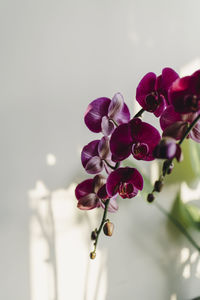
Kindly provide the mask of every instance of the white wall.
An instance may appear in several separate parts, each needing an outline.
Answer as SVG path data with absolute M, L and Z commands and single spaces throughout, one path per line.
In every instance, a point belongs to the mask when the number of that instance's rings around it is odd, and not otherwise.
M 55 0 L 0 0 L 0 99 L 1 103 L 0 128 L 1 145 L 0 150 L 0 177 L 1 181 L 0 220 L 0 299 L 38 300 L 33 294 L 33 282 L 31 260 L 33 255 L 31 247 L 33 230 L 31 221 L 34 214 L 33 207 L 30 203 L 30 191 L 34 189 L 36 182 L 40 180 L 50 191 L 67 190 L 72 182 L 77 182 L 85 176 L 80 163 L 80 148 L 96 137 L 84 127 L 83 115 L 88 102 L 100 96 L 111 96 L 118 91 L 122 92 L 133 113 L 133 101 L 137 84 L 143 75 L 150 70 L 159 73 L 163 67 L 169 66 L 178 70 L 185 64 L 199 57 L 200 53 L 200 20 L 199 16 L 200 4 L 198 0 L 141 1 L 137 0 L 116 1 L 112 0 Z M 178 263 L 181 248 L 170 241 L 165 228 L 165 222 L 158 212 L 150 208 L 138 198 L 127 204 L 123 203 L 119 213 L 114 217 L 117 228 L 115 237 L 101 244 L 102 251 L 107 251 L 106 275 L 108 279 L 104 283 L 106 298 L 102 295 L 101 299 L 145 299 L 154 300 L 169 299 L 174 293 L 181 299 L 200 295 L 200 291 L 196 277 L 183 281 L 176 281 L 181 273 Z M 67 214 L 64 228 L 66 240 L 70 230 L 71 252 L 75 247 L 77 238 L 81 233 L 82 224 L 87 223 L 82 212 L 80 222 L 76 222 Z M 62 270 L 58 271 L 64 283 L 65 273 L 72 279 L 73 283 L 69 279 L 66 285 L 73 286 L 76 276 L 80 271 L 75 259 L 74 263 L 67 261 Z M 88 259 L 87 252 L 88 240 L 82 240 L 76 253 L 77 261 Z M 47 153 L 55 154 L 56 164 L 50 167 L 46 162 Z M 64 199 L 71 201 L 73 214 L 77 217 L 75 208 L 76 200 L 64 192 Z M 64 298 L 83 300 L 83 293 L 78 296 L 77 290 L 75 295 L 69 294 Z M 59 288 L 58 300 L 63 299 L 63 284 Z M 62 253 L 62 245 L 67 249 L 64 237 L 58 252 Z M 77 227 L 77 234 L 72 234 L 73 230 L 72 225 Z M 89 231 L 85 226 L 84 238 Z M 189 246 L 184 239 L 181 244 Z M 63 259 L 70 255 L 65 252 Z M 62 259 L 59 264 L 61 269 Z M 68 275 L 74 272 L 72 277 Z

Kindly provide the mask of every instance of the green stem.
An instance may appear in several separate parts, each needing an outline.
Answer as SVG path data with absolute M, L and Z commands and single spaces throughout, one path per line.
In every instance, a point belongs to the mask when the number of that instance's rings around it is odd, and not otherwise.
M 133 118 L 136 118 L 141 117 L 141 116 L 145 110 L 143 108 L 137 113 L 136 114 Z
M 109 198 L 107 201 L 106 199 L 104 212 L 101 223 L 99 227 L 99 228 L 96 233 L 97 233 L 97 234 L 94 244 L 94 251 L 95 253 L 99 237 L 100 234 L 104 224 L 106 220 L 108 208 L 110 200 Z
M 110 168 L 114 170 L 118 168 L 119 164 L 119 162 L 116 163 L 115 166 L 110 165 L 107 160 L 104 159 L 104 161 Z
M 200 245 L 199 247 L 195 240 L 191 237 L 187 230 L 182 226 L 180 222 L 176 219 L 169 213 L 159 204 L 156 202 L 154 203 L 157 208 L 166 216 L 167 216 L 170 221 L 175 225 L 190 242 L 194 247 L 195 248 L 196 248 L 199 253 L 200 251 Z

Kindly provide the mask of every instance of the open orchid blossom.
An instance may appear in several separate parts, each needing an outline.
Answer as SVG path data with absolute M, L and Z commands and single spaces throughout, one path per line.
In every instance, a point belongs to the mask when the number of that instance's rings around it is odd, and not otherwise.
M 96 133 L 101 132 L 106 136 L 109 136 L 114 130 L 116 126 L 127 122 L 130 120 L 130 113 L 128 108 L 124 101 L 123 97 L 121 93 L 116 93 L 111 100 L 111 99 L 105 97 L 99 98 L 91 102 L 88 106 L 84 118 L 86 126 L 92 131 Z
M 107 173 L 108 173 L 113 169 L 110 169 L 108 165 L 104 162 L 106 161 L 112 164 L 110 150 L 109 142 L 109 138 L 108 137 L 104 137 L 100 140 L 95 140 L 91 142 L 85 146 L 84 147 L 81 154 L 81 158 L 82 164 L 88 174 L 96 174 L 100 173 L 104 167 Z
M 90 103 L 87 108 L 84 118 L 86 126 L 94 133 L 103 133 L 103 137 L 92 141 L 82 148 L 81 158 L 82 164 L 88 174 L 98 174 L 93 178 L 85 180 L 76 186 L 75 193 L 78 202 L 77 207 L 82 210 L 89 210 L 100 207 L 104 209 L 102 220 L 99 227 L 92 231 L 91 238 L 94 242 L 94 249 L 89 255 L 92 260 L 96 257 L 96 249 L 99 236 L 102 230 L 107 236 L 111 236 L 114 226 L 107 217 L 107 212 L 116 212 L 118 208 L 116 197 L 121 197 L 122 199 L 135 197 L 143 188 L 143 178 L 140 172 L 136 168 L 130 167 L 121 167 L 120 164 L 132 154 L 133 159 L 147 161 L 151 161 L 157 158 L 164 160 L 161 173 L 159 177 L 155 182 L 152 190 L 147 196 L 147 201 L 150 203 L 154 201 L 155 197 L 154 193 L 160 192 L 164 183 L 164 178 L 172 172 L 174 165 L 173 160 L 181 161 L 183 157 L 181 147 L 182 142 L 187 138 L 191 138 L 196 142 L 200 143 L 200 70 L 196 71 L 193 75 L 182 78 L 171 68 L 163 68 L 161 76 L 156 76 L 156 74 L 151 72 L 146 74 L 142 79 L 139 84 L 136 91 L 136 99 L 143 108 L 130 120 L 130 113 L 121 93 L 116 93 L 112 99 L 105 97 L 98 98 Z M 152 112 L 156 117 L 160 117 L 160 126 L 163 131 L 162 140 L 158 130 L 150 124 L 142 121 L 142 115 L 145 111 Z M 100 174 L 102 172 L 106 173 L 106 178 Z
M 191 113 L 183 114 L 176 112 L 173 105 L 169 105 L 163 113 L 160 118 L 160 125 L 163 131 L 163 136 L 169 136 L 177 140 L 180 140 L 185 132 L 187 131 L 188 127 L 195 119 L 198 115 L 198 113 Z M 190 138 L 199 143 L 200 143 L 200 119 L 191 130 L 187 136 L 187 138 Z
M 117 193 L 123 198 L 132 198 L 136 196 L 139 190 L 142 190 L 143 186 L 143 180 L 142 176 L 137 169 L 133 168 L 126 167 L 124 168 L 119 168 L 111 173 L 108 177 L 106 185 L 107 191 L 109 196 L 111 197 L 117 194 Z
M 139 84 L 136 91 L 136 99 L 143 109 L 149 112 L 153 112 L 156 117 L 159 117 L 169 103 L 168 100 L 168 90 L 172 83 L 179 77 L 178 75 L 173 69 L 169 68 L 164 68 L 161 75 L 157 77 L 155 73 L 151 72 L 147 73 L 142 79 Z
M 116 128 L 111 137 L 110 143 L 110 147 L 112 154 L 112 159 L 115 161 L 119 161 L 123 160 L 132 154 L 135 159 L 140 160 L 150 161 L 154 159 L 153 150 L 160 140 L 160 135 L 157 129 L 151 125 L 145 122 L 143 122 L 138 118 L 133 118 L 129 123 L 120 125 L 118 128 Z
M 79 184 L 77 186 L 75 190 L 75 194 L 78 201 L 77 207 L 82 210 L 89 210 L 100 207 L 105 208 L 105 204 L 104 203 L 109 197 L 106 190 L 106 179 L 101 175 L 96 175 L 93 179 L 89 179 L 85 180 Z M 118 210 L 118 206 L 116 202 L 116 197 L 112 197 L 110 200 L 108 208 L 109 213 L 110 212 L 115 212 Z
M 170 103 L 174 106 L 176 112 L 183 114 L 200 112 L 200 70 L 198 70 L 190 76 L 185 76 L 187 77 L 180 78 L 175 81 L 174 81 L 169 90 L 169 99 Z

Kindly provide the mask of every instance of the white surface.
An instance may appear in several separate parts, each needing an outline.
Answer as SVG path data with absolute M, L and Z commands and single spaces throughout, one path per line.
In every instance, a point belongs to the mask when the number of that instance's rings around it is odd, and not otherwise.
M 85 176 L 80 163 L 80 149 L 96 136 L 88 132 L 83 123 L 83 115 L 88 102 L 100 96 L 111 96 L 118 91 L 122 92 L 131 109 L 138 82 L 147 71 L 160 72 L 163 67 L 170 66 L 178 70 L 185 64 L 198 58 L 200 51 L 199 33 L 200 23 L 199 15 L 200 4 L 198 0 L 143 1 L 85 0 L 60 0 L 56 1 L 38 0 L 33 1 L 21 0 L 0 0 L 0 96 L 1 106 L 0 127 L 1 147 L 0 154 L 1 166 L 0 170 L 1 188 L 0 215 L 0 235 L 1 239 L 0 256 L 0 299 L 5 300 L 17 299 L 22 300 L 50 299 L 50 295 L 45 294 L 52 284 L 44 282 L 44 296 L 37 294 L 41 291 L 34 278 L 34 266 L 41 268 L 40 276 L 44 276 L 40 258 L 35 262 L 35 252 L 41 244 L 33 246 L 35 227 L 31 225 L 34 212 L 30 202 L 30 191 L 34 189 L 37 181 L 41 182 L 52 192 L 69 188 L 71 183 L 80 181 Z M 198 264 L 198 260 L 189 267 L 180 263 L 181 248 L 190 248 L 184 239 L 177 243 L 169 238 L 163 217 L 153 208 L 149 208 L 140 198 L 122 203 L 119 213 L 113 217 L 116 225 L 116 231 L 113 238 L 100 245 L 106 264 L 103 283 L 106 296 L 101 295 L 101 299 L 111 300 L 132 299 L 137 300 L 186 299 L 200 295 L 199 283 L 193 266 Z M 88 256 L 87 224 L 83 212 L 81 219 L 71 219 L 71 213 L 76 215 L 75 199 L 66 197 L 67 201 L 71 201 L 72 212 L 66 215 L 63 240 L 58 236 L 58 299 L 89 300 L 88 296 L 84 299 L 83 284 Z M 187 277 L 190 272 L 191 277 L 186 279 L 181 276 L 184 271 Z M 74 248 L 77 257 L 71 257 Z M 190 249 L 191 261 L 194 255 Z M 66 245 L 71 242 L 69 249 Z M 76 274 L 79 278 L 76 283 Z

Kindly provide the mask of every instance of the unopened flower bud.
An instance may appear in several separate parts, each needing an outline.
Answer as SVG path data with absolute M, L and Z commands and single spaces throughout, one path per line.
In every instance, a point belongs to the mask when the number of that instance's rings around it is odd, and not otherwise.
M 90 259 L 95 259 L 96 257 L 96 252 L 94 251 L 90 253 Z
M 114 224 L 109 221 L 105 223 L 103 229 L 105 235 L 108 236 L 112 236 L 114 228 Z
M 93 232 L 92 230 L 91 236 L 91 240 L 96 240 L 97 236 L 97 232 L 96 228 Z
M 174 165 L 175 164 L 171 163 L 168 168 L 167 173 L 167 174 L 171 174 L 174 167 Z
M 160 192 L 162 190 L 163 184 L 162 180 L 157 180 L 154 185 L 154 189 L 156 192 Z
M 154 193 L 150 193 L 149 195 L 148 193 L 147 200 L 149 203 L 153 202 L 155 198 L 153 194 Z
M 154 149 L 153 154 L 155 158 L 166 159 L 173 159 L 175 156 L 178 162 L 182 160 L 181 149 L 179 144 L 177 144 L 175 139 L 168 137 L 164 137 L 160 142 Z

